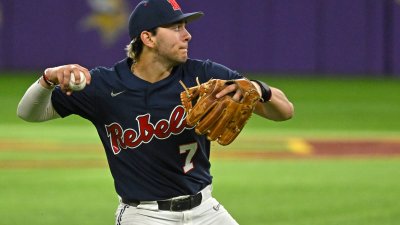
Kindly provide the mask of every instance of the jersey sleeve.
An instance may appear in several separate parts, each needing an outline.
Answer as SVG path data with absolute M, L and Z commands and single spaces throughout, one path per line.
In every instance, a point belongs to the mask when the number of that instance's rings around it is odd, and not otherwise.
M 78 92 L 74 92 L 69 96 L 62 92 L 60 88 L 58 87 L 53 91 L 51 99 L 53 106 L 57 112 L 61 117 L 65 117 L 74 114 L 78 115 L 82 117 L 90 120 L 95 117 L 96 113 L 96 87 L 95 89 L 96 84 L 95 79 L 96 81 L 97 70 L 90 71 L 92 77 L 91 84 L 86 86 L 83 90 Z

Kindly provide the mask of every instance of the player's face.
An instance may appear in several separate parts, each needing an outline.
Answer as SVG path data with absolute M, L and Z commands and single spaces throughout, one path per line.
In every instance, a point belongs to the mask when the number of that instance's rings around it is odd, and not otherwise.
M 188 44 L 191 39 L 191 34 L 187 31 L 185 22 L 181 22 L 164 27 L 159 27 L 157 31 L 156 38 L 156 46 L 155 50 L 156 50 L 161 60 L 165 60 L 170 63 L 175 64 L 184 63 L 188 58 Z

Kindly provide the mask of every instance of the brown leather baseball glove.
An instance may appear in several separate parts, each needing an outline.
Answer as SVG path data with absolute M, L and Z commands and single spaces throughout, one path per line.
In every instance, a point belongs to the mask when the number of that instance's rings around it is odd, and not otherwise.
M 182 104 L 185 109 L 187 114 L 186 119 L 187 124 L 191 126 L 195 126 L 195 132 L 200 135 L 207 135 L 207 138 L 211 141 L 217 140 L 218 143 L 222 145 L 228 145 L 236 138 L 243 128 L 245 124 L 250 117 L 260 97 L 256 89 L 250 81 L 246 79 L 228 80 L 211 79 L 208 82 L 201 84 L 197 81 L 198 85 L 194 87 L 188 88 L 181 81 L 181 83 L 185 90 L 180 95 Z M 217 100 L 216 95 L 229 84 L 236 84 L 242 93 L 242 97 L 239 101 L 235 101 L 232 97 L 232 95 L 226 95 L 218 99 Z

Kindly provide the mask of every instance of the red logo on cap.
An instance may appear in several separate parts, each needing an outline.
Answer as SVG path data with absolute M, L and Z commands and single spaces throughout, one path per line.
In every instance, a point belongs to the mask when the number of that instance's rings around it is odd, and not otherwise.
M 180 6 L 179 5 L 176 1 L 177 0 L 168 0 L 169 4 L 170 3 L 174 10 L 181 10 Z

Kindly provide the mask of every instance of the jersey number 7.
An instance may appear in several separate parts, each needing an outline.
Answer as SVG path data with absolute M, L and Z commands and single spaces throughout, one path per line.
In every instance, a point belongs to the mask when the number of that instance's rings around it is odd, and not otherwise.
M 194 164 L 193 164 L 192 160 L 197 150 L 197 144 L 196 142 L 194 143 L 183 145 L 180 146 L 180 154 L 184 154 L 187 153 L 186 160 L 185 159 L 185 164 L 183 167 L 184 174 L 185 173 L 187 173 L 194 168 Z

